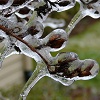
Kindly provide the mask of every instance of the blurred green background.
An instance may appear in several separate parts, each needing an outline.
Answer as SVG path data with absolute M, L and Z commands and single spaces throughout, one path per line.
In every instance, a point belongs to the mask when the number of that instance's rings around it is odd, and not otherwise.
M 46 77 L 40 80 L 31 91 L 28 96 L 27 99 L 28 100 L 100 100 L 100 72 L 95 78 L 87 81 L 78 81 L 74 82 L 71 86 L 67 87 L 63 86 L 63 85 L 55 81 L 50 78 Z M 96 20 L 93 19 L 89 17 L 86 17 L 78 24 L 72 32 L 71 37 L 70 35 L 69 41 L 65 49 L 58 52 L 61 52 L 63 51 L 68 52 L 76 52 L 79 56 L 80 59 L 93 59 L 97 61 L 100 65 L 100 19 Z M 65 12 L 57 13 L 55 12 L 50 15 L 50 17 L 57 18 L 61 18 L 65 19 L 67 24 L 65 25 L 67 26 L 69 22 L 76 12 L 78 11 L 79 7 L 80 6 L 75 6 L 74 8 Z M 18 100 L 18 97 L 22 88 L 24 84 L 20 84 L 22 85 L 13 86 L 11 89 L 7 90 L 1 90 L 0 91 L 2 91 L 2 95 L 5 97 L 10 98 L 10 100 Z M 53 29 L 49 28 L 46 28 L 45 31 L 46 34 L 45 35 L 51 31 Z M 52 55 L 56 55 L 58 53 L 57 51 L 57 53 L 52 53 Z

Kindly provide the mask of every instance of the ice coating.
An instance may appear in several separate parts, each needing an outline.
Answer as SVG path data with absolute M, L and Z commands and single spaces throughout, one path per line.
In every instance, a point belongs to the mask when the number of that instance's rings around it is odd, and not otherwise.
M 51 78 L 56 81 L 60 82 L 61 84 L 67 86 L 71 85 L 74 81 L 75 80 L 68 80 L 67 78 L 58 76 L 58 75 L 47 74 L 47 76 Z
M 0 10 L 8 8 L 13 4 L 14 0 L 7 0 L 8 2 L 6 4 L 2 5 L 0 5 Z
M 25 41 L 30 45 L 36 49 L 42 56 L 43 54 L 43 56 L 46 60 L 48 59 L 48 63 L 50 59 L 49 58 L 51 58 L 50 51 L 53 52 L 60 50 L 65 47 L 68 38 L 65 31 L 61 29 L 57 29 L 52 32 L 46 37 L 42 39 L 38 39 L 33 33 L 30 33 L 30 31 L 33 27 L 32 28 L 30 27 L 27 31 L 29 35 L 26 36 L 22 39 Z M 19 47 L 23 54 L 24 54 L 30 57 L 35 59 L 35 58 L 35 54 L 36 55 L 37 57 L 36 58 L 38 58 L 40 59 L 41 58 L 37 56 L 33 51 L 23 43 L 19 41 L 18 41 L 16 45 Z M 37 62 L 38 60 L 38 59 L 36 60 Z M 56 46 L 55 44 L 56 42 Z
M 17 39 L 14 39 L 10 37 L 9 37 L 5 34 L 6 33 L 1 30 L 0 31 L 0 37 L 1 39 L 0 40 L 3 39 L 0 44 L 0 69 L 2 66 L 2 62 L 3 64 L 4 59 L 13 54 L 19 54 L 20 52 L 21 51 L 17 51 L 16 48 L 15 44 L 14 44 L 16 40 Z
M 19 3 L 18 1 L 8 0 L 9 3 L 6 3 L 10 6 L 3 7 L 4 9 L 2 13 L 2 14 L 7 15 L 15 13 L 18 17 L 23 18 L 29 17 L 33 15 L 31 15 L 32 13 L 32 12 L 36 11 L 37 15 L 36 20 L 41 21 L 39 22 L 43 22 L 51 12 L 55 11 L 59 12 L 67 10 L 73 7 L 74 7 L 75 3 L 75 0 L 58 0 L 60 1 L 56 0 L 52 1 L 53 0 L 34 0 L 36 1 L 32 0 L 27 0 L 24 4 L 23 2 Z M 28 8 L 29 12 L 30 13 L 25 14 L 21 14 L 20 11 L 20 10 L 24 9 L 24 8 L 26 9 L 22 11 L 24 12 L 27 11 Z
M 78 14 L 74 17 L 66 30 L 66 31 L 62 29 L 56 29 L 49 33 L 46 34 L 48 35 L 44 38 L 41 37 L 43 33 L 45 26 L 49 26 L 53 28 L 61 27 L 65 25 L 63 20 L 56 21 L 58 20 L 49 19 L 49 21 L 47 18 L 50 13 L 54 11 L 59 12 L 61 12 L 67 10 L 75 6 L 75 0 L 30 0 L 22 1 L 18 2 L 17 0 L 6 0 L 6 3 L 3 4 L 2 5 L 0 1 L 0 26 L 4 26 L 4 29 L 8 29 L 8 31 L 4 33 L 4 30 L 0 30 L 0 44 L 4 43 L 4 44 L 0 49 L 0 55 L 0 64 L 2 65 L 3 60 L 7 57 L 13 54 L 23 54 L 30 57 L 34 59 L 37 63 L 36 69 L 32 75 L 32 76 L 25 86 L 25 87 L 21 95 L 22 99 L 25 100 L 29 92 L 32 88 L 42 77 L 47 76 L 57 81 L 66 86 L 67 86 L 71 85 L 74 81 L 79 80 L 88 80 L 95 77 L 99 71 L 99 67 L 98 63 L 94 60 L 90 59 L 80 60 L 77 54 L 73 52 L 67 52 L 59 53 L 57 56 L 53 57 L 52 56 L 50 52 L 54 52 L 58 51 L 62 49 L 66 46 L 68 39 L 69 35 L 73 29 L 76 25 L 83 17 L 88 15 L 94 18 L 99 18 L 100 16 L 100 0 L 77 0 L 80 4 L 80 8 L 81 8 Z M 6 33 L 8 32 L 9 34 Z
M 42 36 L 44 29 L 43 24 L 37 21 L 33 21 L 31 26 L 30 24 L 28 27 L 29 27 L 27 31 L 27 33 L 32 35 L 33 37 L 33 34 L 36 38 L 40 38 Z
M 27 45 L 19 41 L 17 41 L 16 45 L 18 46 L 22 53 L 29 57 L 33 58 L 37 61 L 35 62 L 41 61 L 41 59 L 39 55 L 31 50 Z M 30 43 L 28 44 L 34 47 L 37 47 L 40 43 L 40 41 L 36 38 L 30 35 L 28 35 L 22 39 L 27 42 L 28 43 Z
M 78 55 L 76 53 L 72 52 L 64 52 L 59 54 L 55 57 L 52 57 L 53 61 L 51 64 L 51 66 L 47 66 L 44 62 L 39 62 L 39 66 L 41 66 L 35 69 L 37 70 L 35 70 L 33 75 L 32 76 L 29 80 L 25 87 L 24 88 L 24 92 L 23 90 L 20 96 L 20 98 L 19 100 L 22 100 L 21 98 L 23 98 L 23 100 L 25 100 L 26 100 L 26 98 L 29 92 L 32 88 L 42 77 L 47 76 L 55 80 L 56 81 L 57 81 L 66 86 L 67 86 L 71 85 L 74 81 L 79 80 L 87 80 L 92 78 L 96 76 L 99 70 L 99 66 L 96 61 L 95 61 L 91 59 L 79 60 Z M 50 67 L 54 69 L 52 71 L 51 73 Z M 65 76 L 69 74 L 70 74 L 69 76 Z M 47 69 L 46 67 L 48 67 L 48 71 Z M 65 74 L 63 73 L 68 72 Z M 61 69 L 58 68 L 62 67 L 61 68 Z M 60 70 L 57 70 L 58 69 Z M 62 73 L 64 74 L 61 74 Z
M 80 60 L 77 55 L 76 53 L 71 52 L 67 53 L 62 53 L 58 54 L 55 60 L 54 65 L 53 65 L 48 69 L 52 76 L 53 73 L 54 77 L 56 75 L 58 75 L 58 77 L 62 77 L 66 79 L 67 80 L 73 80 L 71 81 L 76 80 L 88 80 L 95 77 L 97 74 L 99 70 L 99 66 L 97 62 L 94 60 L 90 59 Z
M 68 36 L 66 32 L 62 29 L 55 29 L 55 30 L 50 33 L 50 34 L 45 37 L 43 43 L 44 41 L 45 47 L 46 45 L 51 52 L 52 52 L 60 50 L 64 48 L 67 42 L 68 38 Z
M 5 27 L 10 29 L 13 33 L 18 35 L 25 32 L 27 29 L 27 28 L 23 23 L 19 22 L 13 22 L 13 20 L 11 19 L 7 19 L 6 17 L 2 17 L 1 15 L 0 20 L 0 25 L 6 26 Z
M 65 25 L 65 21 L 63 19 L 59 19 L 47 18 L 45 22 L 44 20 L 43 26 L 45 27 L 48 26 L 52 28 L 64 27 Z
M 58 0 L 57 3 L 55 3 L 57 10 L 57 12 L 61 12 L 69 9 L 75 6 L 75 0 Z
M 55 3 L 53 0 L 53 2 L 50 0 L 44 0 L 44 5 L 40 5 L 39 7 L 34 9 L 35 12 L 36 10 L 37 14 L 37 20 L 43 22 L 45 19 L 46 21 L 46 19 L 51 12 L 55 11 L 59 12 L 67 10 L 73 7 L 74 7 L 75 3 L 75 0 L 58 0 L 60 1 L 56 0 Z
M 75 0 L 80 3 L 80 9 L 85 16 L 91 16 L 93 18 L 99 18 L 100 16 L 100 0 L 94 0 L 96 1 L 92 0 L 86 0 L 88 1 L 84 0 Z

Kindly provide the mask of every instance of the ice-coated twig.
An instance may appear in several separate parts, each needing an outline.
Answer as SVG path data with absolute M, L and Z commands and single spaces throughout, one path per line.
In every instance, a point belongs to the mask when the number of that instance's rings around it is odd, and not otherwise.
M 11 32 L 10 31 L 10 30 L 5 27 L 1 25 L 0 24 L 0 29 L 4 31 L 5 33 L 6 31 L 6 34 L 13 37 L 23 43 L 28 47 L 31 49 L 29 50 L 33 50 L 32 51 L 37 53 L 43 60 L 48 66 L 48 62 L 47 62 L 45 58 L 44 60 L 44 57 L 33 47 L 25 41 L 16 35 Z
M 34 0 L 26 0 L 25 3 L 21 4 L 23 5 L 14 6 L 16 7 L 12 6 L 11 9 L 10 7 L 11 11 L 9 14 L 15 13 L 17 11 L 23 8 L 24 8 L 24 7 L 30 8 L 30 7 L 28 7 L 28 3 L 29 4 L 32 2 L 36 2 L 34 1 L 39 2 L 41 1 L 36 0 L 38 1 Z M 31 9 L 30 10 L 34 11 L 34 6 L 32 7 L 31 8 Z
M 48 72 L 44 64 L 42 63 L 38 63 L 35 70 L 34 71 L 32 75 L 25 85 L 21 92 L 20 96 L 18 100 L 26 100 L 26 98 L 30 91 L 33 87 L 42 77 L 46 76 L 47 71 Z
M 8 0 L 8 2 L 4 5 L 0 5 L 0 10 L 1 10 L 5 9 L 9 7 L 13 4 L 14 0 Z
M 79 10 L 75 16 L 74 16 L 69 24 L 66 29 L 65 29 L 68 34 L 69 36 L 71 32 L 74 28 L 79 22 L 81 20 L 86 16 L 80 11 L 82 10 Z
M 2 51 L 3 51 L 0 56 L 0 69 L 2 66 L 3 61 L 6 57 L 7 56 L 10 54 L 12 47 L 10 46 L 6 47 L 4 47 Z

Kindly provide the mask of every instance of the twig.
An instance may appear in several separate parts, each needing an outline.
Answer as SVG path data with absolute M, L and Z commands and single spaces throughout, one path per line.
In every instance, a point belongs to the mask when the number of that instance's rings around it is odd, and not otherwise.
M 6 34 L 15 38 L 23 43 L 29 47 L 32 51 L 37 53 L 43 60 L 46 64 L 48 67 L 49 65 L 48 61 L 37 51 L 37 50 L 25 41 L 13 33 L 7 28 L 1 25 L 0 24 L 0 29 L 4 31 Z

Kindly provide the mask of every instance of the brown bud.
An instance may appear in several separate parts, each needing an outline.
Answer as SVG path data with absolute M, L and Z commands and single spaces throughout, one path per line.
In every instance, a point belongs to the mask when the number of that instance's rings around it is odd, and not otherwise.
M 28 28 L 27 32 L 32 35 L 34 35 L 38 33 L 39 31 L 34 27 L 36 26 L 32 26 Z
M 47 44 L 47 46 L 50 46 L 52 48 L 60 48 L 66 40 L 60 37 L 62 36 L 59 34 L 55 34 L 51 36 Z

